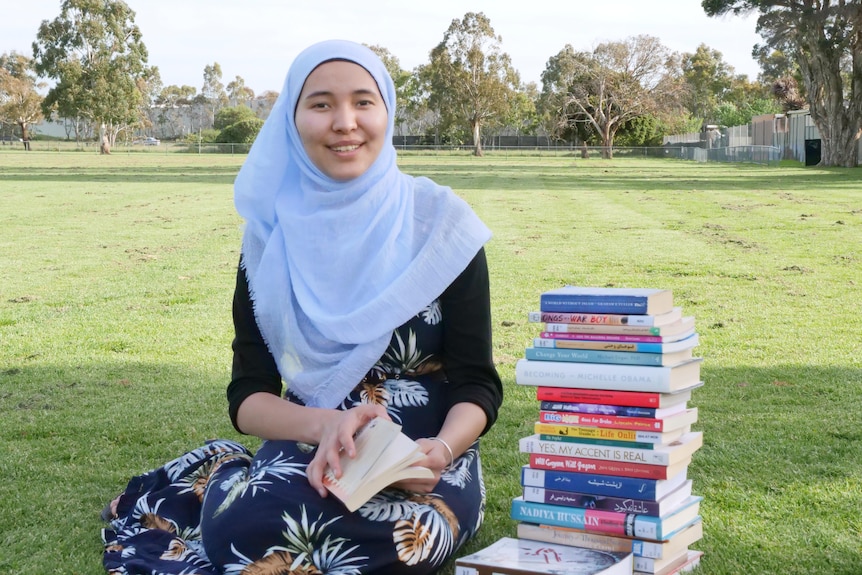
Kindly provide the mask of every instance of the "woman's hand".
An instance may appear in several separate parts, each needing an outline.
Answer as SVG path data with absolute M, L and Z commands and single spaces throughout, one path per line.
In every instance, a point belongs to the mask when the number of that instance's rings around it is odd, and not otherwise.
M 384 407 L 380 405 L 363 404 L 344 411 L 332 410 L 327 412 L 325 421 L 322 426 L 322 431 L 314 457 L 307 467 L 306 471 L 309 484 L 323 497 L 327 497 L 327 491 L 323 484 L 323 477 L 327 467 L 331 467 L 336 477 L 341 477 L 340 456 L 344 451 L 351 458 L 356 456 L 353 437 L 360 428 L 375 417 L 390 419 Z
M 440 441 L 429 438 L 420 438 L 416 440 L 426 457 L 415 465 L 429 468 L 434 474 L 433 478 L 406 479 L 392 484 L 396 487 L 407 490 L 422 493 L 430 493 L 438 483 L 442 475 L 450 464 L 450 454 L 447 448 Z

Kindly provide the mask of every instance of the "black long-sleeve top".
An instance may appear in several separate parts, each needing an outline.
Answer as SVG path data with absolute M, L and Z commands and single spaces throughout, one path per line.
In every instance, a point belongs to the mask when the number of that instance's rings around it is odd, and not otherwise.
M 448 406 L 463 402 L 476 404 L 486 413 L 487 422 L 483 435 L 496 420 L 503 396 L 502 385 L 493 361 L 488 268 L 484 249 L 480 249 L 472 261 L 440 296 L 439 300 L 443 315 L 443 345 L 441 358 L 448 383 L 446 389 Z M 233 307 L 235 338 L 232 345 L 233 353 L 232 379 L 227 390 L 230 417 L 235 428 L 242 433 L 237 424 L 237 414 L 241 403 L 249 396 L 258 392 L 265 392 L 280 396 L 282 392 L 282 381 L 274 359 L 264 341 L 254 316 L 245 270 L 240 268 L 238 272 Z

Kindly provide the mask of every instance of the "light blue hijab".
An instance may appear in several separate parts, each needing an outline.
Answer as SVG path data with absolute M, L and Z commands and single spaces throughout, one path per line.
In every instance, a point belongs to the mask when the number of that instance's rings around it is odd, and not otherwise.
M 394 331 L 439 296 L 468 264 L 492 234 L 470 207 L 451 190 L 428 179 L 408 176 L 399 171 L 392 142 L 396 98 L 394 85 L 381 60 L 368 48 L 348 41 L 334 40 L 312 45 L 297 56 L 288 73 L 284 87 L 236 179 L 235 206 L 246 222 L 243 238 L 241 264 L 247 273 L 257 324 L 288 388 L 309 406 L 336 408 L 384 353 Z M 317 66 L 331 60 L 346 60 L 364 67 L 376 81 L 389 112 L 386 142 L 379 156 L 364 174 L 350 181 L 336 181 L 323 174 L 306 155 L 294 121 L 294 112 L 305 80 Z

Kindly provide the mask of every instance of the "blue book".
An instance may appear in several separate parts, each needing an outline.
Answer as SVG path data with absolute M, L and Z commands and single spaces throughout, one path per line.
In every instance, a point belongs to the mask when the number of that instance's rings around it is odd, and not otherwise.
M 673 308 L 673 295 L 671 290 L 654 288 L 611 288 L 566 286 L 544 292 L 540 296 L 540 311 L 550 312 L 595 313 L 645 315 L 656 315 L 670 312 Z
M 525 352 L 525 357 L 532 360 L 543 361 L 558 361 L 592 363 L 601 363 L 630 365 L 663 366 L 675 364 L 692 358 L 692 350 L 688 349 L 666 354 L 660 353 L 646 353 L 622 351 L 611 351 L 547 347 L 526 347 Z
M 691 496 L 666 515 L 661 517 L 578 508 L 526 501 L 521 497 L 513 498 L 511 506 L 511 518 L 518 521 L 573 528 L 612 535 L 647 539 L 657 541 L 667 540 L 674 533 L 699 517 L 699 504 L 703 497 Z
M 603 496 L 626 497 L 645 500 L 659 500 L 680 487 L 687 479 L 687 469 L 668 479 L 645 479 L 565 471 L 534 469 L 525 464 L 522 468 L 521 484 L 526 487 L 539 487 L 564 491 L 593 494 Z

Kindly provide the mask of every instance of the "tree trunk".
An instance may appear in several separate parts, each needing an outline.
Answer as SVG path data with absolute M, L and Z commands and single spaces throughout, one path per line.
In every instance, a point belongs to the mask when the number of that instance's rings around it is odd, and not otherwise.
M 20 122 L 19 125 L 22 135 L 22 140 L 25 151 L 30 151 L 30 137 L 29 132 L 27 128 L 28 124 L 25 122 Z
M 601 134 L 602 140 L 602 146 L 601 155 L 603 159 L 613 159 L 613 144 L 615 132 L 609 129 L 604 129 Z
M 830 49 L 822 26 L 810 25 L 802 27 L 798 63 L 807 92 L 811 117 L 820 132 L 821 140 L 821 166 L 855 167 L 857 163 L 857 143 L 862 133 L 862 90 L 859 85 L 862 75 L 862 65 L 855 42 L 850 45 L 853 49 L 852 66 L 849 82 L 850 88 L 849 94 L 845 94 L 845 82 L 842 75 L 841 50 Z
M 483 156 L 483 151 L 481 141 L 480 121 L 476 120 L 471 122 L 472 131 L 473 135 L 474 147 L 474 156 Z
M 111 154 L 111 149 L 110 144 L 107 133 L 105 124 L 101 122 L 100 127 L 100 154 L 107 155 Z

